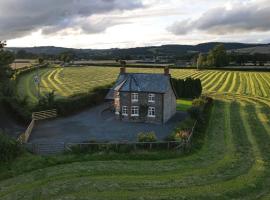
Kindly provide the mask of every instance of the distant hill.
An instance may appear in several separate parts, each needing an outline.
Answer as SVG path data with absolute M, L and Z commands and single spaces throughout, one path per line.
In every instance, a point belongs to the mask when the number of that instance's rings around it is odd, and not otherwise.
M 165 45 L 159 46 L 141 47 L 122 49 L 115 48 L 113 49 L 82 49 L 66 48 L 50 46 L 35 47 L 19 48 L 14 47 L 6 48 L 17 53 L 19 50 L 23 50 L 29 53 L 36 54 L 57 55 L 63 52 L 71 51 L 80 58 L 102 58 L 109 59 L 126 56 L 126 57 L 130 57 L 134 58 L 143 57 L 160 56 L 175 57 L 198 52 L 207 52 L 215 46 L 221 43 L 216 42 L 204 43 L 196 45 Z M 253 52 L 254 49 L 269 53 L 270 48 L 270 44 L 256 44 L 234 43 L 223 43 L 227 51 L 228 50 L 233 50 L 241 52 Z
M 262 54 L 269 54 L 270 56 L 270 45 L 265 45 L 263 46 L 258 46 L 246 48 L 232 50 L 232 51 L 243 54 L 250 54 L 252 55 L 257 53 Z

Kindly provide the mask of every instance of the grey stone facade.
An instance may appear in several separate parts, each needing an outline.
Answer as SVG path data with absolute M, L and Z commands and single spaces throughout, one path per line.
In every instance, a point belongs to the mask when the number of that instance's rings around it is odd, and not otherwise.
M 155 93 L 145 93 L 147 92 L 138 93 L 138 100 L 139 101 L 135 102 L 131 100 L 131 94 L 134 92 L 120 92 L 120 107 L 121 109 L 119 113 L 119 118 L 125 121 L 143 122 L 156 123 L 162 123 L 163 121 L 163 94 Z M 138 106 L 139 108 L 139 116 L 132 116 L 131 112 L 132 106 Z M 148 116 L 148 111 L 149 107 L 155 108 L 155 117 L 152 117 Z M 149 102 L 148 99 L 148 95 L 150 94 L 154 94 L 155 96 L 155 101 L 153 102 Z M 127 106 L 127 115 L 123 115 L 122 110 L 123 106 Z
M 155 123 L 164 123 L 168 121 L 176 112 L 176 96 L 171 83 L 171 78 L 168 69 L 166 69 L 164 74 L 156 74 L 134 73 L 127 73 L 122 69 L 117 81 L 114 87 L 110 91 L 107 95 L 106 99 L 113 101 L 116 117 L 121 120 L 126 121 L 140 122 Z M 149 97 L 150 94 L 152 98 Z

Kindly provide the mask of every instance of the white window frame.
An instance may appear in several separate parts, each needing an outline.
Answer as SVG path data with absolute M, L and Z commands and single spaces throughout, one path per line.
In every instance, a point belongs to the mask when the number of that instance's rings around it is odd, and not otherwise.
M 132 117 L 137 116 L 139 116 L 139 106 L 132 106 L 131 109 L 131 115 Z M 137 112 L 134 112 L 135 111 Z
M 148 107 L 148 117 L 154 117 L 152 118 L 156 117 L 156 111 L 155 107 Z
M 155 94 L 151 93 L 148 95 L 148 102 L 153 103 L 155 103 Z
M 137 93 L 131 93 L 131 101 L 134 102 L 138 102 L 139 96 L 139 94 Z
M 126 106 L 122 106 L 122 115 L 124 116 L 128 116 L 128 107 Z

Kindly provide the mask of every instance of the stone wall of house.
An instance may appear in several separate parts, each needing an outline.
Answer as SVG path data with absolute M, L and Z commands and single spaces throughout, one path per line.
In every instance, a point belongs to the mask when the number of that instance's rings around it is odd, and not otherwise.
M 155 101 L 154 103 L 148 102 L 148 97 L 149 93 L 139 93 L 138 102 L 132 102 L 131 99 L 131 93 L 127 92 L 121 92 L 120 95 L 120 100 L 121 110 L 123 105 L 128 107 L 128 116 L 123 116 L 121 112 L 120 111 L 121 116 L 120 118 L 124 121 L 144 122 L 155 123 L 162 123 L 163 121 L 163 94 L 155 94 Z M 155 107 L 156 114 L 155 118 L 147 116 L 149 106 L 154 107 Z M 131 116 L 131 107 L 133 106 L 138 106 L 139 108 L 139 116 Z
M 174 93 L 171 87 L 170 88 L 168 92 L 164 94 L 164 108 L 163 106 L 164 112 L 164 120 L 163 118 L 164 123 L 168 121 L 176 112 L 176 98 Z

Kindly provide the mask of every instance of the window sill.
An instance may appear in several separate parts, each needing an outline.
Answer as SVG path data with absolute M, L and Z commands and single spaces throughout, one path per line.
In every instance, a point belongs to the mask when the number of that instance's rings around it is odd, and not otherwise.
M 131 115 L 131 117 L 139 117 L 139 115 Z
M 149 118 L 155 118 L 157 116 L 150 116 L 148 115 Z

